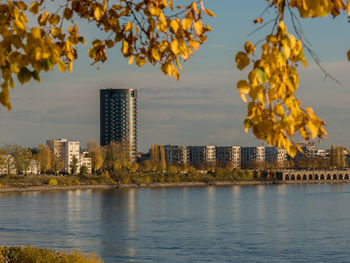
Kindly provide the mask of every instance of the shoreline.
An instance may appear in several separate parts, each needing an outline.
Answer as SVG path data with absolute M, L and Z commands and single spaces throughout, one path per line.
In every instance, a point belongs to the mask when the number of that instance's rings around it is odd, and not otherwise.
M 299 181 L 282 181 L 277 180 L 273 181 L 241 181 L 233 182 L 229 181 L 199 182 L 186 182 L 166 183 L 134 184 L 107 184 L 91 185 L 87 184 L 85 185 L 57 186 L 51 186 L 47 185 L 35 186 L 9 187 L 0 187 L 0 193 L 30 192 L 39 191 L 60 191 L 77 190 L 112 189 L 118 189 L 141 188 L 155 188 L 188 187 L 197 187 L 220 186 L 242 186 L 265 185 L 288 185 L 293 184 L 297 185 L 306 184 L 337 184 L 350 183 L 350 180 L 333 180 L 331 181 L 327 180 Z

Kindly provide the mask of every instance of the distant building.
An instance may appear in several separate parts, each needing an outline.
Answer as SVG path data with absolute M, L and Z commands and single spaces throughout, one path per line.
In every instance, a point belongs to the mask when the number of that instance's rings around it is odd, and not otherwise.
M 193 166 L 198 167 L 201 165 L 215 165 L 216 163 L 216 147 L 214 146 L 189 146 L 190 161 Z
M 28 167 L 23 173 L 27 175 L 36 175 L 40 174 L 41 170 L 41 168 L 40 164 L 37 160 L 33 159 L 30 159 L 29 161 L 29 165 Z
M 234 168 L 240 168 L 241 166 L 241 147 L 239 146 L 216 146 L 216 161 L 218 165 L 226 166 L 229 165 L 233 167 Z
M 64 161 L 65 159 L 65 154 L 66 154 L 65 150 L 65 146 L 68 140 L 66 139 L 61 138 L 59 139 L 55 139 L 47 140 L 47 142 L 46 142 L 51 152 L 57 156 L 60 160 Z
M 137 90 L 133 89 L 100 89 L 100 144 L 103 146 L 108 144 L 113 141 L 127 144 L 129 151 L 130 161 L 136 161 L 137 151 Z
M 165 157 L 167 165 L 178 165 L 182 166 L 188 164 L 189 162 L 189 148 L 185 146 L 179 146 L 165 145 L 164 147 Z
M 79 171 L 82 166 L 86 166 L 87 168 L 88 175 L 89 174 L 91 174 L 92 170 L 91 163 L 91 159 L 92 158 L 88 157 L 88 152 L 86 151 L 84 151 L 80 153 L 79 158 Z
M 9 154 L 5 154 L 7 155 L 0 155 L 0 175 L 15 174 L 17 173 L 17 171 L 14 164 L 14 158 Z
M 284 167 L 288 159 L 288 155 L 286 150 L 282 148 L 278 147 L 265 147 L 265 157 L 266 161 L 278 167 Z
M 80 142 L 76 141 L 67 141 L 65 145 L 65 171 L 66 173 L 70 173 L 71 171 L 71 165 L 75 157 L 77 160 L 77 166 L 81 166 L 79 165 L 80 153 Z M 79 172 L 79 169 L 76 170 Z
M 303 159 L 307 158 L 307 159 L 311 158 L 315 158 L 317 154 L 317 150 L 314 142 L 299 142 L 297 143 L 296 143 L 302 150 L 305 153 L 302 153 L 298 151 L 294 159 Z
M 247 168 L 259 165 L 265 162 L 266 158 L 265 157 L 265 147 L 263 146 L 259 146 L 257 147 L 241 147 L 241 167 L 243 168 Z
M 71 165 L 75 157 L 77 160 L 77 173 L 79 173 L 81 166 L 86 166 L 88 169 L 88 173 L 91 173 L 92 169 L 91 168 L 91 159 L 86 151 L 82 152 L 80 150 L 80 142 L 76 141 L 70 141 L 66 139 L 54 139 L 49 141 L 48 139 L 47 144 L 52 152 L 64 163 L 64 173 L 71 173 Z

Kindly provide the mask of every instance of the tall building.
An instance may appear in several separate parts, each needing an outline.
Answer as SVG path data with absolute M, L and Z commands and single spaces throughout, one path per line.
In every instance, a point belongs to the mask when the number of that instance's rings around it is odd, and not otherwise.
M 137 147 L 137 90 L 133 89 L 100 89 L 100 143 L 102 146 L 107 145 L 112 141 L 124 143 L 128 146 L 130 159 L 132 161 L 136 161 Z

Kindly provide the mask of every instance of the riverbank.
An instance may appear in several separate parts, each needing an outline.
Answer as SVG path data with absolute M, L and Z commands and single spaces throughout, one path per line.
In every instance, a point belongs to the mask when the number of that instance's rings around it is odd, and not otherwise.
M 230 181 L 203 182 L 183 182 L 161 183 L 152 183 L 144 184 L 146 183 L 136 184 L 110 184 L 88 185 L 90 184 L 82 185 L 58 185 L 54 186 L 48 185 L 32 186 L 0 187 L 0 193 L 22 192 L 45 191 L 59 191 L 80 190 L 113 189 L 142 188 L 160 188 L 167 187 L 165 188 L 178 187 L 190 187 L 227 186 L 246 186 L 259 185 L 294 184 L 298 185 L 303 184 L 335 184 L 350 183 L 350 180 L 339 180 L 327 181 L 323 180 L 307 181 L 286 181 L 273 180 L 269 181 L 238 181 L 234 182 Z

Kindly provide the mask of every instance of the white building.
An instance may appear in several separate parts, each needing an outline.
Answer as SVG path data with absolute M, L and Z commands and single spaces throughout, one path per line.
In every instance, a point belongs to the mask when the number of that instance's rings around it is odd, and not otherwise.
M 241 147 L 239 146 L 216 146 L 216 161 L 218 165 L 224 165 L 222 166 L 230 165 L 234 168 L 240 168 L 241 166 Z
M 49 140 L 48 139 L 47 144 L 52 152 L 59 158 L 64 162 L 64 172 L 67 173 L 71 173 L 71 165 L 75 157 L 77 160 L 77 173 L 81 172 L 80 171 L 81 166 L 86 166 L 88 169 L 88 173 L 91 173 L 91 158 L 89 157 L 87 152 L 80 152 L 80 142 L 76 141 L 70 141 L 66 139 L 55 139 L 53 140 Z
M 17 172 L 17 171 L 14 164 L 14 159 L 11 155 L 7 154 L 9 155 L 0 155 L 0 175 L 16 174 Z
M 179 146 L 165 145 L 164 147 L 165 157 L 167 165 L 185 165 L 189 163 L 189 148 L 185 146 Z
M 30 160 L 29 161 L 29 165 L 27 169 L 23 173 L 27 175 L 36 175 L 40 174 L 41 170 L 41 168 L 40 164 L 37 160 L 33 159 L 32 159 Z
M 77 163 L 77 172 L 79 172 L 79 168 L 80 152 L 80 142 L 76 141 L 67 141 L 65 144 L 65 172 L 67 173 L 71 173 L 71 166 L 73 162 L 73 161 L 76 157 Z
M 86 151 L 82 151 L 84 152 L 80 153 L 79 158 L 79 163 L 78 167 L 79 167 L 78 171 L 80 171 L 80 169 L 82 166 L 86 166 L 87 168 L 88 175 L 89 174 L 91 174 L 92 170 L 91 163 L 91 159 L 92 158 L 88 157 L 88 152 Z
M 241 147 L 241 164 L 242 168 L 249 168 L 249 167 L 258 165 L 265 162 L 266 158 L 265 157 L 265 147 L 263 146 L 260 146 L 256 147 Z

